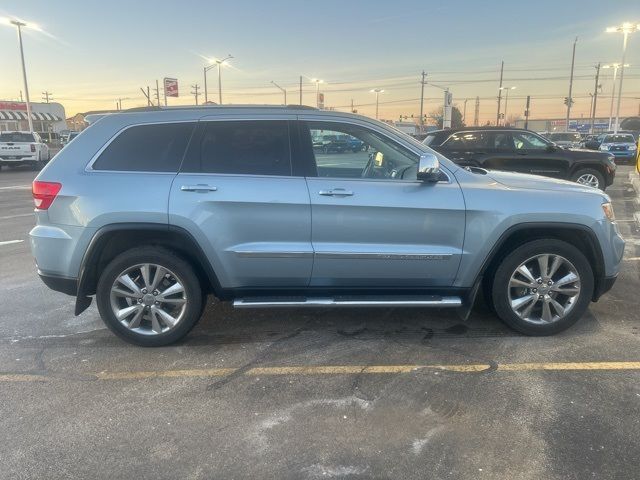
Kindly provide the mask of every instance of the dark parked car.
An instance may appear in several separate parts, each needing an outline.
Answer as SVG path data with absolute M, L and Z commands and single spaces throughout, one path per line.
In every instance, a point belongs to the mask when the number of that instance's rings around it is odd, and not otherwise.
M 511 171 L 541 175 L 569 180 L 604 190 L 608 186 L 613 183 L 616 167 L 613 154 L 588 150 L 562 148 L 533 132 L 523 129 L 496 127 L 469 127 L 461 129 L 443 130 L 430 132 L 423 142 L 461 166 L 475 166 L 487 169 Z
M 325 153 L 342 153 L 352 149 L 350 145 L 345 136 L 331 135 L 324 135 L 314 138 L 313 143 L 313 147 L 315 150 L 319 150 Z

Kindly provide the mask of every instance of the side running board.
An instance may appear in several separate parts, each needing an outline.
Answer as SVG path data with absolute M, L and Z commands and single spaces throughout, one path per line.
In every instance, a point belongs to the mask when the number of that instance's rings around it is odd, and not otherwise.
M 409 296 L 395 295 L 393 296 L 346 296 L 324 297 L 248 297 L 234 300 L 232 305 L 236 308 L 275 308 L 294 307 L 298 308 L 305 307 L 417 307 L 454 308 L 462 306 L 462 298 L 454 296 Z

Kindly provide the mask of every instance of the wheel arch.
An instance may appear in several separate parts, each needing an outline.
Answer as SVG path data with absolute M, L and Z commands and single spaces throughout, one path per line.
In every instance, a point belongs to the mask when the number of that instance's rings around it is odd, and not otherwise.
M 180 227 L 165 224 L 147 223 L 120 223 L 107 225 L 101 228 L 94 234 L 84 255 L 80 266 L 76 298 L 75 315 L 78 315 L 90 305 L 91 301 L 90 295 L 94 295 L 100 274 L 107 264 L 119 254 L 131 248 L 145 244 L 164 247 L 174 251 L 186 259 L 192 266 L 205 292 L 211 292 L 218 296 L 222 294 L 220 283 L 208 259 L 194 237 L 186 230 Z
M 601 174 L 606 183 L 606 180 L 608 173 L 605 165 L 599 162 L 595 161 L 588 161 L 586 162 L 576 163 L 570 168 L 569 172 L 569 176 L 572 177 L 581 170 L 585 170 L 589 169 L 591 170 L 595 170 Z
M 598 301 L 600 288 L 605 275 L 605 264 L 603 254 L 595 233 L 589 227 L 579 224 L 550 222 L 548 223 L 527 223 L 515 225 L 504 232 L 485 260 L 478 274 L 478 281 L 487 282 L 492 279 L 499 264 L 508 254 L 516 248 L 531 241 L 542 239 L 555 239 L 563 241 L 576 247 L 585 255 L 593 270 L 594 280 L 594 293 L 591 301 Z

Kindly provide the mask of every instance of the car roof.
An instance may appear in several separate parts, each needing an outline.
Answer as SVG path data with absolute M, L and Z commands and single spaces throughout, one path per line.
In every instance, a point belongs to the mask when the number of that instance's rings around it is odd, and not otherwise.
M 536 133 L 531 130 L 521 128 L 513 127 L 487 126 L 478 126 L 474 127 L 470 126 L 471 127 L 461 127 L 457 128 L 445 129 L 434 130 L 427 133 L 427 135 L 434 134 L 441 134 L 446 133 L 451 134 L 459 132 L 472 131 L 523 131 L 527 132 Z

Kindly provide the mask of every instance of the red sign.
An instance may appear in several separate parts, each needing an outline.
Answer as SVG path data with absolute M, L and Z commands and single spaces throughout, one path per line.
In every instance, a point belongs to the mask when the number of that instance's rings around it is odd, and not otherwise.
M 178 81 L 177 79 L 169 78 L 164 78 L 164 82 L 165 96 L 170 97 L 177 97 L 179 96 L 178 91 Z
M 26 103 L 16 102 L 0 102 L 0 110 L 16 110 L 25 111 L 27 110 Z

